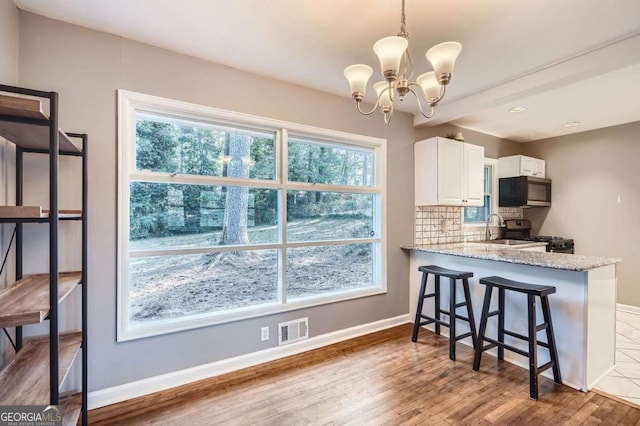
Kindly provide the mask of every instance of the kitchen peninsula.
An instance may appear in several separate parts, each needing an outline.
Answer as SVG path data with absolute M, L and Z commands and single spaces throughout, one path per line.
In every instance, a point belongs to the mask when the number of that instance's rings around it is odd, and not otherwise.
M 479 322 L 485 287 L 477 281 L 482 277 L 495 275 L 518 281 L 556 286 L 557 292 L 549 297 L 560 363 L 564 384 L 583 391 L 589 390 L 614 366 L 615 342 L 616 280 L 616 265 L 620 259 L 529 251 L 536 243 L 511 247 L 504 245 L 475 242 L 425 245 L 408 245 L 401 248 L 411 251 L 410 294 L 410 309 L 412 319 L 415 315 L 421 276 L 417 268 L 422 265 L 436 265 L 446 268 L 474 272 L 474 277 L 470 279 L 470 289 L 475 319 Z M 526 296 L 508 291 L 505 304 L 506 320 L 509 330 L 525 335 L 527 331 Z M 526 358 L 508 351 L 504 354 L 506 361 L 528 368 Z M 527 350 L 525 342 L 505 335 L 505 343 Z M 489 319 L 486 336 L 495 337 L 497 333 L 496 320 Z M 549 359 L 547 349 L 539 348 L 539 365 L 546 363 Z M 460 333 L 468 332 L 467 322 L 458 322 L 457 326 Z M 433 315 L 433 303 L 425 303 L 424 312 Z M 442 294 L 441 305 L 448 306 L 448 291 Z M 433 277 L 429 276 L 429 289 L 433 288 Z M 468 337 L 461 342 L 471 345 L 471 341 Z M 496 348 L 487 352 L 495 356 Z M 449 331 L 446 327 L 442 329 L 444 335 Z M 551 378 L 550 370 L 543 374 Z M 497 306 L 497 295 L 492 302 Z M 538 319 L 543 317 L 538 310 Z M 537 338 L 544 340 L 542 333 Z

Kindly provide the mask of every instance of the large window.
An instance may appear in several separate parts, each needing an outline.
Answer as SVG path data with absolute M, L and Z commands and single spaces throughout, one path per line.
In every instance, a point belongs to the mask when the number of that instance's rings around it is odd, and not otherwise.
M 469 225 L 485 225 L 490 214 L 497 211 L 497 179 L 496 174 L 497 160 L 485 159 L 484 174 L 484 204 L 480 207 L 465 207 L 463 210 L 463 223 Z
M 125 340 L 385 292 L 386 286 L 384 270 L 383 169 L 385 149 L 384 140 L 307 127 L 122 91 L 119 95 L 119 185 L 118 340 Z

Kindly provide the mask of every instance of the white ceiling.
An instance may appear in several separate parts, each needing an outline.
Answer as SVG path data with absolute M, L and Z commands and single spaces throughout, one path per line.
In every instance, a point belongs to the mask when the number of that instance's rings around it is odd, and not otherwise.
M 416 115 L 415 124 L 421 126 L 450 122 L 487 133 L 520 141 L 525 141 L 640 120 L 640 74 L 634 65 L 640 62 L 640 0 L 617 0 L 613 2 L 598 0 L 456 0 L 407 0 L 407 29 L 410 35 L 410 49 L 419 73 L 428 70 L 424 53 L 429 47 L 442 41 L 455 40 L 462 43 L 463 51 L 456 65 L 456 72 L 447 94 L 431 121 Z M 377 69 L 372 43 L 385 36 L 397 34 L 399 27 L 400 0 L 232 0 L 14 0 L 20 9 L 129 38 L 226 65 L 343 96 L 349 102 L 348 84 L 341 73 L 351 63 L 367 63 Z M 516 116 L 504 112 L 514 105 L 525 105 L 529 110 Z M 581 121 L 581 126 L 566 129 L 557 123 L 567 121 Z M 408 102 L 401 108 L 415 113 L 415 103 Z

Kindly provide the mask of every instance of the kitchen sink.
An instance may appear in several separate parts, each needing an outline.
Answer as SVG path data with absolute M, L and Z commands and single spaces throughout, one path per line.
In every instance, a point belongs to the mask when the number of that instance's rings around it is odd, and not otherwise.
M 492 240 L 474 241 L 474 243 L 492 244 L 503 245 L 514 246 L 526 244 L 531 244 L 531 241 L 518 240 L 506 239 L 500 239 L 496 240 Z

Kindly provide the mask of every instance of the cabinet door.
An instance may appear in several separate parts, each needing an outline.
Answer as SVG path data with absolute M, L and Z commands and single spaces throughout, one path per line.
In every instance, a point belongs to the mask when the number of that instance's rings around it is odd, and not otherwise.
M 464 144 L 464 164 L 463 169 L 465 173 L 464 182 L 464 189 L 463 206 L 484 206 L 484 147 L 468 144 Z
M 524 156 L 520 156 L 520 176 L 533 176 L 536 171 L 536 166 L 537 168 L 536 162 L 537 160 L 533 158 Z
M 545 160 L 535 159 L 535 164 L 533 176 L 541 178 L 545 178 L 546 172 L 546 164 Z
M 453 140 L 438 138 L 438 204 L 443 205 L 463 205 L 463 166 L 463 147 L 465 144 Z

